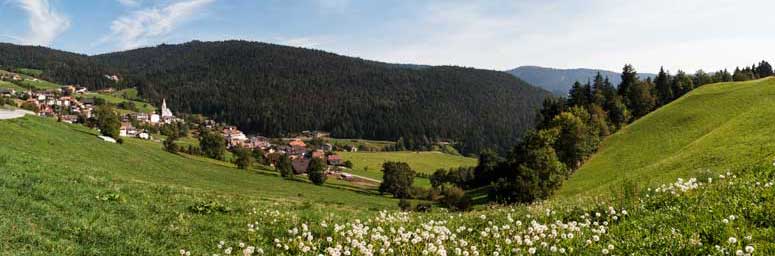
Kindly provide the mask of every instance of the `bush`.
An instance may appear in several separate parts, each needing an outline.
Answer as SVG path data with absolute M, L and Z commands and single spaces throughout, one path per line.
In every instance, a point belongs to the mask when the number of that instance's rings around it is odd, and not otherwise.
M 246 149 L 242 148 L 236 148 L 233 152 L 236 157 L 235 162 L 235 163 L 239 169 L 247 169 L 253 164 L 254 160 L 250 151 Z
M 194 205 L 189 207 L 188 210 L 193 213 L 200 214 L 223 213 L 228 213 L 232 211 L 232 209 L 221 204 L 213 201 L 207 202 L 199 202 Z
M 409 200 L 403 198 L 401 199 L 400 199 L 398 204 L 399 208 L 403 211 L 408 211 L 410 208 L 411 210 L 411 204 L 409 201 Z
M 350 169 L 352 169 L 354 165 L 353 164 L 350 160 L 346 160 L 348 161 L 345 161 L 343 165 L 345 166 L 343 167 L 346 167 Z
M 123 144 L 124 143 L 124 139 L 123 138 L 120 138 L 116 139 L 116 142 L 119 144 Z
M 471 201 L 469 197 L 465 195 L 465 191 L 460 188 L 452 186 L 454 187 L 450 187 L 444 188 L 442 193 L 444 197 L 442 198 L 441 203 L 447 207 L 454 210 L 466 210 L 471 206 Z
M 410 188 L 410 192 L 409 193 L 411 198 L 420 199 L 430 199 L 431 189 L 420 187 L 419 187 L 414 186 Z
M 176 153 L 179 151 L 179 147 L 175 142 L 175 138 L 173 137 L 166 137 L 168 138 L 163 141 L 163 146 L 166 152 L 167 151 L 172 153 Z

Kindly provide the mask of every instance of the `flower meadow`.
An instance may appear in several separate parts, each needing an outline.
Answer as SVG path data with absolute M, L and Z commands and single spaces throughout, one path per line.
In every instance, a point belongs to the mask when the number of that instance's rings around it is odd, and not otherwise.
M 772 167 L 746 169 L 736 173 L 726 172 L 720 175 L 703 174 L 704 177 L 684 179 L 653 188 L 640 189 L 631 187 L 612 194 L 607 200 L 568 202 L 551 201 L 529 205 L 499 206 L 493 205 L 467 212 L 447 212 L 442 208 L 430 213 L 381 211 L 362 218 L 341 216 L 334 213 L 323 214 L 314 219 L 291 210 L 283 210 L 282 204 L 276 203 L 271 207 L 257 208 L 247 212 L 252 222 L 233 228 L 241 230 L 239 237 L 228 238 L 214 238 L 210 251 L 193 251 L 182 247 L 178 253 L 183 255 L 497 255 L 775 255 L 775 191 Z

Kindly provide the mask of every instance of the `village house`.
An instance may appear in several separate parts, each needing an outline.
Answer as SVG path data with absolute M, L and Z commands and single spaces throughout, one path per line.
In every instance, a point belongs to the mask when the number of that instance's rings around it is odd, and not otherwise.
M 249 140 L 249 148 L 257 148 L 266 149 L 270 147 L 271 147 L 271 143 L 270 143 L 268 138 L 261 136 L 254 136 L 256 137 L 251 137 Z
M 75 92 L 79 94 L 84 94 L 88 92 L 88 89 L 85 87 L 80 87 L 76 88 Z
M 150 140 L 152 138 L 149 132 L 144 130 L 144 131 L 141 132 L 137 134 L 137 138 L 139 138 L 145 140 Z
M 311 161 L 310 160 L 303 157 L 300 157 L 293 160 L 292 161 L 292 165 L 294 173 L 295 174 L 301 174 L 306 173 L 309 167 Z
M 121 124 L 119 136 L 124 137 L 133 137 L 137 135 L 138 133 L 137 129 L 130 123 L 126 122 L 124 122 Z
M 342 158 L 338 155 L 330 155 L 327 157 L 327 161 L 329 165 L 337 166 L 342 164 Z
M 296 155 L 302 155 L 307 152 L 306 144 L 301 140 L 300 139 L 296 139 L 289 142 L 288 145 L 290 148 L 289 154 Z
M 316 150 L 312 152 L 311 156 L 312 158 L 325 159 L 325 152 L 322 150 Z
M 229 147 L 233 147 L 242 146 L 245 144 L 247 144 L 248 140 L 247 136 L 241 131 L 236 128 L 238 127 L 232 126 L 228 126 L 223 129 L 222 134 L 223 136 L 226 140 Z

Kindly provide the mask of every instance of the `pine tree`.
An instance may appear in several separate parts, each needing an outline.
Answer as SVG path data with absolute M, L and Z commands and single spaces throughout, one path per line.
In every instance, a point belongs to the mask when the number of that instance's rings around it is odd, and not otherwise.
M 655 84 L 657 103 L 658 106 L 664 105 L 668 103 L 674 99 L 674 94 L 669 73 L 667 72 L 661 67 L 659 72 L 655 80 Z

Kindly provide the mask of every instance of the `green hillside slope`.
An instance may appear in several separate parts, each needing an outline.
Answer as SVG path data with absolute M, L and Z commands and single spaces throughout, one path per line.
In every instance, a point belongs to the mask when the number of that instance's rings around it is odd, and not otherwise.
M 759 163 L 770 161 L 775 153 L 775 129 L 772 125 L 775 121 L 775 78 L 768 78 L 754 81 L 706 85 L 644 117 L 606 139 L 597 154 L 593 157 L 568 180 L 559 193 L 560 197 L 600 195 L 611 191 L 611 186 L 619 184 L 624 180 L 653 185 L 667 182 L 679 177 L 688 177 L 695 176 L 704 171 L 720 172 L 746 164 Z
M 28 116 L 20 119 L 0 120 L 0 226 L 0 254 L 29 255 L 49 251 L 62 255 L 167 255 L 177 250 L 180 244 L 211 244 L 235 234 L 244 233 L 244 229 L 235 229 L 235 223 L 248 223 L 252 217 L 248 214 L 253 208 L 294 209 L 302 214 L 325 206 L 327 212 L 339 215 L 366 214 L 370 210 L 394 208 L 397 201 L 332 180 L 324 186 L 315 186 L 305 181 L 288 181 L 272 174 L 229 168 L 217 163 L 192 159 L 164 152 L 158 143 L 129 139 L 122 145 L 104 142 L 97 138 L 94 131 L 81 126 L 58 123 L 54 120 Z M 188 208 L 212 201 L 228 207 L 235 213 L 207 214 L 196 214 Z M 209 234 L 220 234 L 216 238 Z M 4 250 L 15 248 L 14 252 Z

